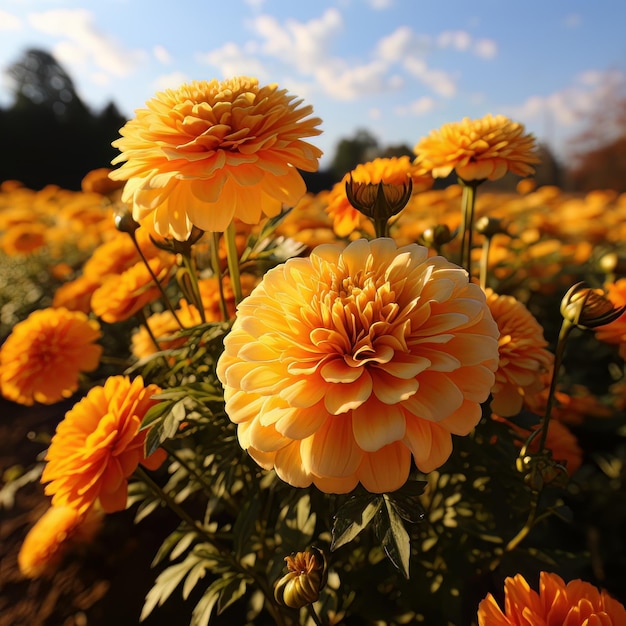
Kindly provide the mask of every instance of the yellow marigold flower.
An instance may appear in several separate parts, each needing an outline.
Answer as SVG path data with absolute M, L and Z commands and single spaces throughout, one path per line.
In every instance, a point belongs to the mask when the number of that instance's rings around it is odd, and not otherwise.
M 452 434 L 467 435 L 481 417 L 480 403 L 486 399 L 494 381 L 498 355 L 498 331 L 479 286 L 468 282 L 467 272 L 441 257 L 429 257 L 427 248 L 414 244 L 399 248 L 392 239 L 382 238 L 369 242 L 361 238 L 345 247 L 330 244 L 317 247 L 308 258 L 293 258 L 266 273 L 261 283 L 241 303 L 216 370 L 225 390 L 226 412 L 238 426 L 239 442 L 264 469 L 274 468 L 282 479 L 295 486 L 314 484 L 325 492 L 346 493 L 360 483 L 372 493 L 397 490 L 408 478 L 412 455 L 418 467 L 426 473 L 443 464 L 452 450 Z
M 91 541 L 101 529 L 103 519 L 103 515 L 100 510 L 93 507 L 83 514 L 71 507 L 63 506 L 51 506 L 30 530 L 26 536 L 18 554 L 18 564 L 20 571 L 25 577 L 33 579 L 53 573 L 65 555 L 73 548 Z
M 94 291 L 100 287 L 102 281 L 85 275 L 81 275 L 73 280 L 66 282 L 57 289 L 54 294 L 52 304 L 53 307 L 64 307 L 73 311 L 81 311 L 86 314 L 91 313 L 91 299 Z
M 561 577 L 553 573 L 540 572 L 539 593 L 532 589 L 524 577 L 518 574 L 513 577 L 506 578 L 504 585 L 505 595 L 504 612 L 498 605 L 494 597 L 490 594 L 479 604 L 478 619 L 479 626 L 527 626 L 534 625 L 557 626 L 620 626 L 626 623 L 626 610 L 623 605 L 611 597 L 604 590 L 600 591 L 590 583 L 577 579 L 566 584 Z
M 140 463 L 151 469 L 158 467 L 165 457 L 161 448 L 149 457 L 144 457 L 144 443 L 148 430 L 140 431 L 141 422 L 149 408 L 158 401 L 151 398 L 161 390 L 154 384 L 145 386 L 141 377 L 131 380 L 124 376 L 112 376 L 107 379 L 104 385 L 95 387 L 69 410 L 57 427 L 45 458 L 47 462 L 42 474 L 41 481 L 46 484 L 45 495 L 51 495 L 53 506 L 70 506 L 83 513 L 98 501 L 106 513 L 122 510 L 126 506 L 128 479 Z
M 509 171 L 520 176 L 526 176 L 535 173 L 532 165 L 540 162 L 535 153 L 536 146 L 534 136 L 526 133 L 523 125 L 501 115 L 493 116 L 489 114 L 480 119 L 472 120 L 465 118 L 459 122 L 446 124 L 420 140 L 414 149 L 417 156 L 416 164 L 436 178 L 446 177 L 454 170 L 459 178 L 464 181 L 481 180 L 495 180 L 501 178 Z
M 237 77 L 225 81 L 195 81 L 179 88 L 158 93 L 120 130 L 122 137 L 112 144 L 122 152 L 112 163 L 126 162 L 110 176 L 115 180 L 127 180 L 121 200 L 133 205 L 133 217 L 140 222 L 147 222 L 160 235 L 186 241 L 194 225 L 205 231 L 223 232 L 235 217 L 248 224 L 258 223 L 263 215 L 276 216 L 284 204 L 293 206 L 307 190 L 298 170 L 315 171 L 321 151 L 302 139 L 320 134 L 320 119 L 309 117 L 313 109 L 275 85 L 260 86 L 255 78 Z
M 100 325 L 94 320 L 90 320 L 83 312 L 71 311 L 62 307 L 44 309 L 33 312 L 24 320 L 16 324 L 0 350 L 0 388 L 3 396 L 12 401 L 29 406 L 35 403 L 52 404 L 69 397 L 78 389 L 80 373 L 97 369 L 103 348 L 95 343 L 101 336 Z
M 351 179 L 355 183 L 375 184 L 383 182 L 390 185 L 406 185 L 409 179 L 413 182 L 413 193 L 430 189 L 433 183 L 433 179 L 430 175 L 426 176 L 419 173 L 417 167 L 413 164 L 408 156 L 388 158 L 378 158 L 366 163 L 358 165 L 354 170 L 346 174 L 341 181 L 335 184 L 327 198 L 328 203 L 326 210 L 333 223 L 333 228 L 336 234 L 341 237 L 348 237 L 354 233 L 363 231 L 373 233 L 371 222 L 349 202 L 346 192 L 346 185 Z
M 545 373 L 551 371 L 554 361 L 554 355 L 546 349 L 548 344 L 544 337 L 543 328 L 524 304 L 512 296 L 498 294 L 487 288 L 486 293 L 488 306 L 500 332 L 499 344 L 499 362 L 495 383 L 492 389 L 491 409 L 502 416 L 514 416 L 521 411 L 525 397 L 540 393 L 546 387 Z
M 120 275 L 110 275 L 105 278 L 101 286 L 94 291 L 91 300 L 91 305 L 93 313 L 109 324 L 128 319 L 148 304 L 158 299 L 162 294 L 143 261 L 139 261 Z M 165 254 L 148 259 L 148 264 L 160 283 L 165 284 L 169 278 L 170 273 L 175 261 L 172 255 Z

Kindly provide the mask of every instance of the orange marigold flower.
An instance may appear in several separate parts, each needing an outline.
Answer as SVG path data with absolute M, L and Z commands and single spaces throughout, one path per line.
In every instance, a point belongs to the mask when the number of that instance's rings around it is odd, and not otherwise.
M 151 469 L 156 469 L 164 459 L 165 453 L 160 449 L 148 457 L 144 457 L 144 443 L 148 430 L 140 431 L 141 422 L 149 408 L 159 402 L 151 397 L 161 390 L 154 384 L 144 386 L 143 378 L 137 377 L 132 381 L 126 376 L 112 376 L 107 379 L 104 385 L 95 387 L 69 410 L 57 427 L 45 458 L 47 462 L 41 477 L 42 483 L 47 483 L 45 493 L 52 496 L 52 504 L 56 506 L 70 506 L 83 513 L 98 500 L 106 513 L 122 510 L 126 506 L 128 479 L 140 463 Z
M 502 416 L 513 416 L 519 413 L 523 406 L 525 397 L 540 393 L 546 386 L 545 373 L 551 371 L 554 360 L 553 354 L 544 348 L 548 345 L 544 338 L 543 329 L 525 305 L 512 296 L 498 294 L 487 288 L 486 293 L 488 306 L 500 332 L 499 342 L 499 363 L 492 394 L 491 409 Z
M 133 205 L 133 217 L 140 222 L 150 220 L 150 227 L 161 235 L 186 241 L 194 225 L 203 230 L 222 233 L 235 217 L 248 224 L 258 223 L 263 215 L 274 216 L 280 212 L 283 204 L 293 206 L 307 190 L 298 170 L 315 171 L 322 152 L 302 139 L 320 134 L 320 119 L 309 117 L 313 109 L 275 85 L 260 86 L 255 78 L 236 77 L 225 81 L 195 81 L 179 88 L 158 93 L 120 130 L 122 137 L 112 144 L 122 152 L 112 163 L 126 162 L 110 176 L 115 180 L 127 180 L 121 199 Z
M 0 241 L 1 247 L 4 253 L 11 256 L 20 255 L 27 255 L 32 253 L 46 245 L 46 233 L 48 228 L 45 224 L 39 223 L 25 223 L 12 226 L 5 232 Z
M 105 322 L 114 323 L 128 319 L 149 303 L 154 301 L 160 297 L 161 292 L 144 262 L 140 261 L 120 275 L 108 275 L 99 288 L 94 291 L 91 300 L 92 311 Z M 148 259 L 148 264 L 159 281 L 163 284 L 169 279 L 170 273 L 175 261 L 173 256 L 165 254 Z
M 481 417 L 480 403 L 486 399 L 494 381 L 498 355 L 498 331 L 479 286 L 469 282 L 466 271 L 441 257 L 429 258 L 427 248 L 414 244 L 399 248 L 392 239 L 382 238 L 369 242 L 361 238 L 345 247 L 329 244 L 317 247 L 308 258 L 293 258 L 266 273 L 261 283 L 239 304 L 237 316 L 218 363 L 217 373 L 225 388 L 226 412 L 238 426 L 239 442 L 264 469 L 274 468 L 282 479 L 295 486 L 314 484 L 325 492 L 346 493 L 360 483 L 372 493 L 396 490 L 408 479 L 412 455 L 418 467 L 426 473 L 443 464 L 452 451 L 452 434 L 467 435 Z
M 414 192 L 424 191 L 431 188 L 434 182 L 432 177 L 420 174 L 417 167 L 413 164 L 408 156 L 388 158 L 378 158 L 366 163 L 358 165 L 354 170 L 346 174 L 341 181 L 335 184 L 327 198 L 328 203 L 326 210 L 333 223 L 333 228 L 336 234 L 341 237 L 346 237 L 358 232 L 364 231 L 373 233 L 371 222 L 349 202 L 346 193 L 346 183 L 351 179 L 356 183 L 367 183 L 376 184 L 381 182 L 392 185 L 405 185 L 410 177 Z
M 596 338 L 601 341 L 619 346 L 619 353 L 622 358 L 626 359 L 626 313 L 624 313 L 611 323 L 594 328 Z M 620 308 L 626 305 L 626 278 L 622 278 L 614 282 L 605 285 L 607 299 L 617 308 Z
M 68 551 L 82 544 L 88 543 L 94 538 L 101 528 L 103 519 L 102 511 L 93 507 L 83 514 L 79 513 L 75 508 L 64 506 L 51 506 L 30 530 L 26 536 L 18 554 L 18 564 L 20 571 L 25 577 L 33 579 L 53 573 L 56 568 Z
M 435 178 L 446 177 L 454 170 L 459 178 L 465 181 L 490 179 L 495 180 L 501 178 L 509 171 L 520 176 L 526 176 L 535 173 L 532 165 L 540 162 L 535 153 L 536 148 L 534 136 L 526 133 L 523 125 L 501 115 L 493 116 L 489 114 L 480 119 L 472 120 L 465 118 L 459 122 L 445 124 L 419 141 L 414 149 L 417 156 L 416 163 L 425 171 L 431 172 Z
M 494 597 L 490 594 L 478 605 L 478 626 L 619 626 L 626 624 L 626 610 L 623 605 L 613 598 L 604 590 L 600 591 L 590 583 L 577 579 L 566 584 L 561 577 L 554 573 L 540 572 L 539 592 L 534 591 L 522 575 L 506 578 L 504 585 L 505 595 L 504 612 L 498 605 Z
M 35 403 L 52 404 L 69 397 L 78 389 L 80 373 L 95 370 L 98 366 L 103 347 L 95 343 L 102 335 L 97 321 L 89 319 L 84 313 L 60 307 L 43 309 L 33 312 L 24 320 L 15 325 L 0 351 L 0 388 L 3 396 L 12 401 L 29 406 Z

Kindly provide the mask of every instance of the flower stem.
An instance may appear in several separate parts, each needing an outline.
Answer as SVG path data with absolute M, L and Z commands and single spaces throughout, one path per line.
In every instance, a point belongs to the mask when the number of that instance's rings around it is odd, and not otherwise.
M 307 607 L 309 613 L 316 626 L 323 626 L 323 624 L 314 607 L 313 604 L 308 604 Z
M 231 284 L 235 299 L 235 303 L 238 304 L 243 299 L 239 266 L 239 259 L 236 241 L 236 235 L 234 222 L 231 221 L 225 232 L 225 236 L 227 251 L 227 259 Z
M 214 276 L 217 277 L 220 300 L 219 300 L 222 317 L 224 321 L 229 321 L 229 315 L 225 295 L 223 281 L 223 276 L 221 270 L 219 256 L 219 252 L 220 232 L 212 232 L 211 261 Z
M 202 323 L 206 323 L 206 315 L 200 292 L 198 280 L 195 265 L 192 260 L 190 252 L 181 252 L 182 264 L 177 273 L 178 282 L 185 296 L 195 306 L 199 313 Z
M 160 292 L 165 304 L 172 314 L 175 320 L 182 330 L 183 326 L 179 319 L 173 306 L 163 286 L 155 274 L 139 244 L 136 237 L 135 232 L 130 232 L 128 233 L 132 240 L 139 255 L 147 269 L 153 281 L 156 285 Z
M 460 180 L 463 189 L 462 198 L 461 250 L 460 255 L 460 265 L 466 269 L 471 277 L 471 256 L 473 227 L 476 192 L 479 181 L 464 181 Z
M 480 267 L 479 271 L 480 279 L 480 285 L 483 291 L 485 291 L 487 287 L 488 265 L 492 237 L 486 235 L 483 244 L 481 257 L 480 262 Z
M 567 338 L 575 325 L 564 317 L 561 327 L 558 338 L 555 355 L 553 370 L 544 414 L 541 427 L 541 433 L 538 451 L 540 453 L 544 450 L 551 416 L 559 371 L 562 364 Z

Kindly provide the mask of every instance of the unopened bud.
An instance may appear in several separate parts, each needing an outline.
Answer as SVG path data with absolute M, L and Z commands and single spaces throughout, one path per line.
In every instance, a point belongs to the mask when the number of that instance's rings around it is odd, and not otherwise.
M 560 307 L 562 317 L 578 327 L 587 329 L 609 324 L 621 316 L 626 310 L 626 306 L 617 308 L 601 290 L 593 289 L 583 282 L 579 282 L 570 288 L 563 298 Z
M 297 609 L 304 607 L 317 601 L 321 591 L 327 582 L 327 566 L 326 559 L 322 551 L 313 546 L 302 552 L 297 552 L 285 558 L 287 566 L 287 573 L 275 583 L 274 593 L 276 601 L 282 605 Z

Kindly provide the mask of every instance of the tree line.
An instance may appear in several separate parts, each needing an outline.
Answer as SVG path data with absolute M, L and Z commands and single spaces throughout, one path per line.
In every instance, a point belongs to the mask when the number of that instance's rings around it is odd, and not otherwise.
M 119 130 L 127 120 L 112 101 L 100 112 L 93 112 L 79 97 L 70 76 L 50 53 L 38 49 L 29 49 L 5 71 L 12 85 L 14 101 L 7 109 L 0 108 L 0 140 L 4 157 L 0 164 L 0 180 L 17 180 L 32 189 L 40 189 L 50 183 L 72 190 L 77 190 L 84 175 L 92 169 L 110 166 L 111 160 L 119 153 L 110 144 L 119 137 Z M 597 128 L 606 129 L 607 108 L 603 107 L 602 118 L 589 120 L 589 128 L 574 141 L 572 153 L 575 157 L 568 168 L 559 163 L 547 145 L 539 146 L 541 161 L 535 178 L 538 185 L 557 185 L 565 189 L 584 191 L 607 188 L 626 192 L 626 97 L 613 102 L 613 135 L 604 136 L 595 132 Z M 366 129 L 358 129 L 354 135 L 340 140 L 327 170 L 314 173 L 304 173 L 308 188 L 313 192 L 328 189 L 358 164 L 377 157 L 414 156 L 410 145 L 383 145 Z M 498 185 L 503 189 L 514 187 L 516 180 L 504 178 Z M 436 182 L 439 188 L 456 181 L 452 178 Z

